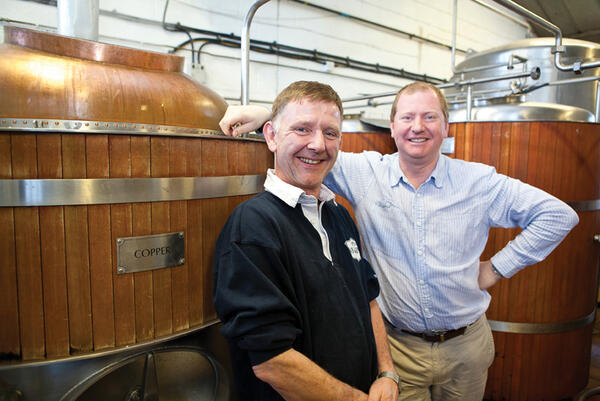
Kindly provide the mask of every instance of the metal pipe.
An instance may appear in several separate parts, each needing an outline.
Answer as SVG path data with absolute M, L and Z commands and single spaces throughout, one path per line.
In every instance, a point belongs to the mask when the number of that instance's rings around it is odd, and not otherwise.
M 495 12 L 512 21 L 528 29 L 528 34 L 533 34 L 531 25 L 527 22 L 519 19 L 497 8 L 483 2 L 484 1 L 478 0 L 471 0 L 474 2 L 490 10 Z
M 578 74 L 582 72 L 583 69 L 590 68 L 596 68 L 600 67 L 600 62 L 596 62 L 582 63 L 581 61 L 577 61 L 570 65 L 561 64 L 560 54 L 565 52 L 565 48 L 562 44 L 562 34 L 560 28 L 510 0 L 494 0 L 495 2 L 504 6 L 512 11 L 529 19 L 533 22 L 550 31 L 555 33 L 555 47 L 551 50 L 554 55 L 554 63 L 556 68 L 561 71 L 572 71 Z
M 250 25 L 257 8 L 271 0 L 257 0 L 249 9 L 245 17 L 244 26 L 241 37 L 241 104 L 246 106 L 249 102 L 249 84 L 248 80 L 249 76 L 249 53 L 250 49 L 249 44 L 250 40 L 249 37 Z
M 363 100 L 372 99 L 381 97 L 394 96 L 399 92 L 397 91 L 391 91 L 393 92 L 378 93 L 380 94 L 365 95 L 342 99 L 342 102 L 347 102 Z
M 592 81 L 600 81 L 600 76 L 593 76 L 589 77 L 575 78 L 548 82 L 533 90 L 535 90 L 545 86 L 555 86 L 582 83 Z M 367 95 L 341 100 L 344 102 L 348 102 L 362 100 L 373 99 L 381 97 L 392 96 L 397 94 L 397 92 L 387 92 L 378 94 Z M 598 84 L 597 88 L 595 112 L 596 122 L 600 122 L 600 84 Z M 462 94 L 454 94 L 446 96 L 449 104 L 465 103 L 463 100 L 449 100 L 452 98 L 458 98 Z M 472 96 L 479 95 L 483 95 L 487 93 L 498 93 L 498 89 L 488 89 L 490 90 L 472 91 Z M 363 105 L 345 106 L 344 109 L 366 107 L 373 106 L 373 104 L 367 104 Z M 384 105 L 394 103 L 392 102 L 378 102 L 376 106 Z M 492 97 L 482 97 L 478 100 L 485 100 L 498 97 L 497 95 Z M 438 88 L 453 86 L 452 84 L 437 85 Z M 511 91 L 504 91 L 508 94 L 511 94 Z M 460 83 L 461 86 L 466 84 L 470 83 Z
M 587 82 L 591 81 L 600 80 L 600 76 L 588 76 L 590 77 L 586 77 L 567 79 L 561 80 L 548 82 L 547 86 L 555 86 L 569 84 Z
M 453 82 L 445 84 L 437 85 L 439 89 L 454 87 L 458 87 L 466 85 L 472 85 L 490 82 L 512 79 L 529 77 L 535 80 L 539 79 L 540 73 L 540 67 L 535 67 L 530 71 L 493 77 L 474 79 L 463 81 Z
M 471 121 L 472 111 L 472 86 L 468 84 L 467 90 L 466 109 L 466 121 Z
M 436 85 L 436 87 L 441 89 L 469 85 L 469 86 L 489 82 L 521 78 L 529 77 L 535 80 L 539 79 L 540 73 L 540 68 L 535 66 L 531 71 L 527 72 L 518 73 L 499 76 L 468 80 L 464 81 L 452 82 L 444 84 Z M 377 94 L 365 95 L 342 99 L 342 102 L 347 102 L 363 100 L 396 95 L 398 91 L 391 92 L 386 92 Z
M 456 44 L 456 40 L 457 32 L 456 34 L 457 20 L 457 0 L 453 0 L 453 10 L 452 33 L 452 38 L 451 61 L 451 69 L 454 75 L 455 71 L 455 67 L 456 63 L 455 64 Z
M 576 401 L 585 401 L 587 400 L 594 395 L 596 395 L 600 394 L 600 387 L 595 387 L 585 391 L 579 395 L 579 396 Z
M 58 18 L 58 33 L 62 35 L 67 36 L 95 41 L 98 40 L 99 1 L 100 0 L 58 0 L 57 4 Z
M 595 120 L 598 124 L 600 121 L 600 82 L 597 82 L 596 87 L 596 95 L 595 114 Z
M 505 67 L 508 69 L 513 69 L 515 64 L 525 63 L 529 60 L 514 54 L 511 54 L 508 63 L 501 63 L 485 65 L 471 68 L 458 70 L 453 72 L 466 73 L 481 71 L 501 67 Z M 513 61 L 517 59 L 517 62 Z
M 600 67 L 600 61 L 583 63 L 579 60 L 570 65 L 563 65 L 560 60 L 560 56 L 559 52 L 555 52 L 555 65 L 559 70 L 564 71 L 572 71 L 579 75 L 583 71 L 581 70 L 592 68 L 596 68 Z
M 524 17 L 546 29 L 556 34 L 556 46 L 557 48 L 561 47 L 562 43 L 562 34 L 560 28 L 553 24 L 545 20 L 536 14 L 523 7 L 516 3 L 510 0 L 492 0 L 502 5 L 512 11 Z
M 595 81 L 600 81 L 600 76 L 594 76 L 590 77 L 587 77 L 568 79 L 548 82 L 537 86 L 530 91 L 532 91 L 540 89 L 546 86 L 553 86 L 568 85 L 587 82 L 597 80 Z M 498 93 L 501 92 L 496 89 L 489 89 L 491 90 L 473 91 L 473 95 L 484 95 L 487 93 L 492 93 L 495 95 L 490 97 L 482 96 L 477 99 L 482 100 L 486 100 L 498 98 Z M 449 104 L 456 104 L 462 103 L 466 102 L 459 97 L 463 94 L 458 93 L 456 94 L 452 94 L 447 96 Z M 600 113 L 600 92 L 600 84 L 597 89 L 596 106 L 596 113 Z M 510 91 L 506 91 L 508 96 L 513 93 Z M 449 100 L 452 98 L 456 98 L 459 100 Z M 600 122 L 600 121 L 597 117 L 596 122 Z M 518 94 L 523 92 L 519 92 Z

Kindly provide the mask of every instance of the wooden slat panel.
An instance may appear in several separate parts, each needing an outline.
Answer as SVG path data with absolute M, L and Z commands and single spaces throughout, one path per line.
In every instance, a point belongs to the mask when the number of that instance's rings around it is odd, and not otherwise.
M 473 126 L 471 139 L 471 143 L 470 150 L 471 148 L 470 160 L 476 162 L 481 162 L 482 146 L 483 133 L 485 129 L 485 123 L 480 123 Z
M 526 176 L 520 178 L 525 182 L 530 183 L 535 182 L 537 174 L 544 173 L 540 172 L 539 163 L 540 161 L 538 149 L 540 142 L 540 124 L 529 124 L 528 131 L 528 151 Z M 540 272 L 540 266 L 534 266 L 527 269 L 524 273 L 527 273 L 527 279 L 531 285 L 527 287 L 529 294 L 535 294 L 536 290 L 540 283 L 544 278 L 539 275 L 544 272 Z M 523 307 L 523 312 L 529 321 L 535 321 L 536 307 L 537 301 L 532 301 L 538 298 L 533 298 L 531 302 L 526 303 Z
M 462 155 L 461 159 L 469 161 L 472 160 L 472 147 L 474 124 L 467 124 L 465 127 L 464 138 Z
M 573 283 L 570 278 L 577 273 L 578 267 L 573 268 L 571 264 L 577 257 L 573 252 L 573 246 L 569 244 L 574 238 L 572 233 L 565 241 L 562 246 L 553 252 L 544 262 L 544 269 L 552 266 L 555 285 L 550 295 L 551 299 L 548 306 L 556 311 L 552 319 L 560 321 L 570 320 L 582 317 L 591 311 L 591 303 L 589 308 L 575 309 L 578 303 L 574 300 L 570 308 L 561 307 L 561 300 L 568 299 L 563 297 L 568 296 Z M 554 165 L 559 167 L 553 172 L 553 181 L 554 195 L 563 200 L 573 199 L 575 184 L 573 178 L 575 174 L 576 165 L 579 161 L 574 153 L 577 139 L 574 140 L 574 123 L 556 123 L 556 139 L 557 149 L 554 160 Z M 570 294 L 576 298 L 580 298 L 587 284 L 583 284 L 575 293 Z
M 15 208 L 14 212 L 15 224 L 15 235 L 19 301 L 20 333 L 22 349 L 22 360 L 29 360 L 43 358 L 45 354 L 43 307 L 40 248 L 39 217 L 38 208 Z
M 173 331 L 176 332 L 189 328 L 189 319 L 188 268 L 187 255 L 185 255 L 187 261 L 184 265 L 171 268 L 172 289 L 171 291 L 172 297 Z M 187 159 L 183 157 L 186 153 L 186 142 L 184 138 L 170 138 L 169 161 L 169 175 L 172 177 L 180 177 L 186 175 L 187 167 Z M 187 201 L 176 201 L 174 202 L 169 202 L 170 214 L 170 232 L 186 232 L 187 214 Z
M 488 165 L 492 165 L 491 154 L 492 156 L 492 145 L 491 147 L 493 133 L 492 130 L 492 123 L 483 123 L 481 129 L 479 133 L 479 139 L 480 145 L 479 156 L 477 161 Z
M 115 346 L 115 318 L 113 300 L 112 262 L 111 253 L 111 232 L 110 205 L 89 205 L 88 210 L 90 264 L 90 274 L 92 301 L 92 310 L 94 349 L 99 350 Z M 109 178 L 109 164 L 108 137 L 104 135 L 91 135 L 86 137 L 86 169 L 88 178 Z
M 132 210 L 130 204 L 112 204 L 111 208 L 112 258 L 113 264 L 112 269 L 114 290 L 115 336 L 116 345 L 121 346 L 135 343 L 135 310 L 133 274 L 117 274 L 117 253 L 116 242 L 119 237 L 132 237 Z M 112 135 L 109 139 L 110 178 L 127 178 L 131 176 L 130 138 L 128 136 Z
M 0 291 L 2 298 L 0 305 L 0 325 L 0 353 L 9 358 L 14 358 L 20 354 L 19 319 L 17 285 L 17 274 L 15 248 L 14 208 L 0 208 Z M 0 179 L 12 179 L 11 134 L 0 134 Z
M 204 323 L 217 319 L 212 300 L 213 286 L 212 276 L 215 244 L 218 236 L 228 216 L 229 208 L 227 202 L 222 199 L 203 199 L 203 226 L 204 230 L 203 235 L 203 262 L 202 262 L 204 282 L 203 292 L 204 300 Z M 228 162 L 227 159 L 227 141 L 219 140 L 212 140 L 203 143 L 202 152 L 202 176 L 222 176 L 227 175 Z
M 509 174 L 511 177 L 526 181 L 527 176 L 529 137 L 529 123 L 521 123 L 517 125 L 513 125 L 510 141 L 511 150 L 509 164 Z M 511 352 L 512 366 L 511 394 L 516 397 L 519 392 L 522 383 L 528 380 L 528 372 L 524 369 L 524 365 L 532 358 L 524 347 L 527 341 L 527 335 L 514 335 L 512 341 L 513 352 Z M 536 283 L 528 279 L 531 271 L 526 271 L 527 275 L 523 274 L 516 276 L 514 282 L 511 279 L 510 293 L 509 297 L 518 297 L 518 299 L 527 299 L 529 295 L 535 290 Z M 509 321 L 519 322 L 524 321 L 530 321 L 530 319 L 526 314 L 527 308 L 519 308 L 509 307 Z M 518 234 L 516 229 L 514 235 Z
M 561 151 L 557 146 L 558 128 L 557 123 L 544 123 L 541 128 L 541 133 L 542 147 L 545 151 L 545 155 L 540 159 L 543 165 L 539 167 L 544 171 L 540 188 L 554 195 L 556 192 L 556 184 L 553 178 L 560 166 L 555 164 L 556 154 Z M 555 265 L 546 266 L 536 291 L 537 299 L 536 317 L 538 317 L 542 322 L 555 321 L 555 312 L 549 308 L 550 303 L 555 307 L 557 301 L 553 293 L 555 287 L 560 284 L 556 281 L 558 278 L 557 269 Z
M 65 230 L 65 243 L 69 321 L 69 329 L 71 353 L 77 354 L 93 351 L 93 345 L 89 251 L 88 222 L 87 206 L 64 206 Z M 63 178 L 82 178 L 86 176 L 85 145 L 85 137 L 80 135 L 63 135 L 62 144 Z
M 203 257 L 203 248 L 202 244 L 203 230 L 202 224 L 203 218 L 203 205 L 202 200 L 192 200 L 187 202 L 187 211 L 186 256 L 187 261 L 189 282 L 188 286 L 189 296 L 189 323 L 191 327 L 202 324 L 203 320 L 204 299 L 203 295 L 204 281 L 202 265 Z M 198 177 L 202 175 L 202 146 L 206 141 L 186 139 L 186 154 L 188 162 L 186 168 L 187 171 L 186 176 Z
M 39 208 L 40 220 L 41 253 L 46 345 L 46 354 L 48 358 L 69 356 L 69 335 L 66 274 L 64 221 L 63 208 L 59 206 Z M 62 179 L 62 168 L 61 135 L 43 134 L 37 137 L 38 177 L 45 179 Z
M 171 275 L 171 270 L 166 268 L 153 271 L 154 318 L 155 320 L 155 336 L 159 337 L 171 334 L 173 330 L 172 314 Z M 151 173 L 152 177 L 169 177 L 169 139 L 161 137 L 151 137 Z M 152 205 L 152 221 L 151 228 L 153 234 L 161 234 L 169 232 L 169 202 L 154 202 Z
M 135 307 L 135 329 L 137 342 L 142 342 L 150 340 L 154 337 L 154 309 L 152 300 L 153 296 L 152 277 L 152 271 L 134 273 Z M 149 137 L 131 137 L 131 163 L 132 177 L 139 177 L 141 178 L 150 176 L 150 141 Z M 132 232 L 133 236 L 151 235 L 151 203 L 136 203 L 132 205 Z
M 464 151 L 465 135 L 466 123 L 458 123 L 456 124 L 452 124 L 450 130 L 453 134 L 449 136 L 454 136 L 455 140 L 455 151 L 453 157 L 460 159 L 464 159 Z
M 509 166 L 508 175 L 522 181 L 526 181 L 527 176 L 529 141 L 529 123 L 520 123 L 512 125 L 512 131 L 510 139 L 510 145 L 511 151 L 509 157 Z M 518 299 L 527 299 L 528 294 L 534 291 L 536 283 L 528 279 L 528 275 L 522 274 L 516 277 L 514 281 L 511 280 L 511 286 L 510 299 L 516 299 L 513 297 L 518 297 Z M 509 308 L 509 321 L 520 322 L 529 320 L 526 314 L 526 308 Z M 517 230 L 513 231 L 515 237 L 517 234 Z M 517 339 L 521 340 L 521 336 Z
M 44 309 L 46 345 L 46 357 L 51 358 L 68 356 L 70 351 L 66 275 L 64 220 L 62 207 L 44 207 L 39 209 L 40 217 L 41 258 L 42 266 Z
M 20 326 L 21 350 L 23 360 L 29 360 L 43 358 L 45 354 L 41 260 L 40 251 L 39 212 L 38 207 L 20 207 L 14 209 L 15 229 L 15 238 Z M 37 178 L 36 141 L 36 135 L 21 134 L 12 136 L 12 163 L 13 179 L 26 179 Z
M 589 260 L 592 230 L 589 217 L 583 214 L 596 212 L 580 212 L 580 222 L 558 248 L 544 261 L 521 272 L 509 280 L 504 280 L 489 292 L 494 296 L 487 315 L 497 320 L 536 322 L 555 322 L 568 321 L 585 316 L 593 309 L 596 297 L 594 290 L 597 278 L 598 252 Z M 585 385 L 589 363 L 589 343 L 592 324 L 585 328 L 569 332 L 546 335 L 524 335 L 505 333 L 494 333 L 496 344 L 496 358 L 490 370 L 485 399 L 517 399 L 521 400 L 566 399 L 582 389 Z M 508 169 L 508 175 L 518 178 L 567 200 L 597 199 L 599 194 L 577 199 L 579 187 L 592 188 L 580 182 L 597 182 L 592 177 L 599 174 L 598 153 L 586 156 L 587 149 L 594 147 L 593 143 L 599 143 L 597 130 L 588 144 L 581 134 L 588 125 L 572 123 L 521 123 L 502 124 L 502 147 L 506 146 L 506 129 L 511 126 L 509 149 L 503 149 L 498 165 Z M 492 252 L 500 248 L 517 234 L 517 230 L 503 230 L 507 237 L 493 245 Z M 579 175 L 588 163 L 588 159 L 593 159 L 598 165 L 593 173 Z
M 555 250 L 548 258 L 549 263 L 555 264 L 559 271 L 556 294 L 557 299 L 573 299 L 572 308 L 558 308 L 559 312 L 555 318 L 562 321 L 571 320 L 578 318 L 590 312 L 594 301 L 587 296 L 591 287 L 596 287 L 590 285 L 590 280 L 585 278 L 588 273 L 581 263 L 579 245 L 575 242 L 584 242 L 576 239 L 580 230 L 572 230 L 560 247 Z M 560 134 L 557 138 L 557 145 L 562 150 L 559 157 L 554 161 L 560 168 L 554 180 L 561 181 L 557 192 L 561 200 L 574 200 L 579 184 L 575 179 L 582 155 L 579 152 L 578 143 L 586 140 L 581 136 L 578 127 L 582 124 L 566 122 L 559 124 Z M 575 289 L 572 283 L 582 281 L 581 288 Z M 585 254 L 585 249 L 580 250 Z

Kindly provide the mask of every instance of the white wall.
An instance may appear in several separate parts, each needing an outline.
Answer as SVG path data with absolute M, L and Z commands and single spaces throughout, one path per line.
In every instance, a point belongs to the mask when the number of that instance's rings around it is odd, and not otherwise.
M 404 69 L 411 72 L 447 79 L 451 77 L 451 51 L 445 48 L 408 39 L 402 35 L 288 0 L 272 0 L 257 11 L 251 29 L 251 38 L 310 49 L 372 63 Z M 291 82 L 301 79 L 316 80 L 331 84 L 343 99 L 364 94 L 393 91 L 410 81 L 395 77 L 279 57 L 251 52 L 250 72 L 250 102 L 271 102 L 278 92 Z M 310 2 L 397 29 L 450 45 L 452 41 L 452 0 L 310 0 Z M 161 52 L 166 52 L 189 38 L 185 33 L 165 31 L 160 25 L 167 0 L 99 0 L 100 9 L 152 21 L 130 21 L 111 16 L 101 15 L 99 22 L 100 41 Z M 470 0 L 458 0 L 457 49 L 483 50 L 525 38 L 527 33 L 524 27 Z M 241 35 L 245 14 L 255 0 L 169 0 L 165 21 L 208 30 Z M 204 46 L 200 64 L 192 68 L 190 45 L 176 54 L 186 57 L 185 72 L 222 95 L 232 104 L 240 102 L 240 50 L 213 45 Z M 0 18 L 36 25 L 53 30 L 57 23 L 56 7 L 23 0 L 0 0 Z M 389 106 L 356 109 L 347 106 L 367 103 L 363 101 L 345 104 L 348 113 L 364 112 L 365 116 L 373 118 L 388 118 Z M 462 58 L 461 54 L 457 54 L 457 64 Z M 379 102 L 392 100 L 383 98 Z M 202 43 L 196 42 L 195 49 Z

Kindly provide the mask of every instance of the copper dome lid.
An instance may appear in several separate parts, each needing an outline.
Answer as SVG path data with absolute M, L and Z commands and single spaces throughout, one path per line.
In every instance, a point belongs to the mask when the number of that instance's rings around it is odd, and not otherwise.
M 5 43 L 0 45 L 0 91 L 0 128 L 8 128 L 6 124 L 26 128 L 26 123 L 41 125 L 63 124 L 67 121 L 80 121 L 91 122 L 97 126 L 116 126 L 120 123 L 153 124 L 157 127 L 168 127 L 186 132 L 195 132 L 199 129 L 219 132 L 218 122 L 227 108 L 227 103 L 215 92 L 199 84 L 182 72 L 184 58 L 180 57 L 68 37 L 12 26 L 5 26 Z M 132 126 L 121 124 L 119 128 Z

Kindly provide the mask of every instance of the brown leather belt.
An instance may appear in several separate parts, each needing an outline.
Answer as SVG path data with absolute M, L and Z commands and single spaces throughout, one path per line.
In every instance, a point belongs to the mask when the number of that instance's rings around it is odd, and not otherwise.
M 417 333 L 402 329 L 401 331 L 408 334 L 421 338 L 426 341 L 434 343 L 435 342 L 443 342 L 464 334 L 467 326 L 456 329 L 444 331 L 440 331 L 427 333 Z

